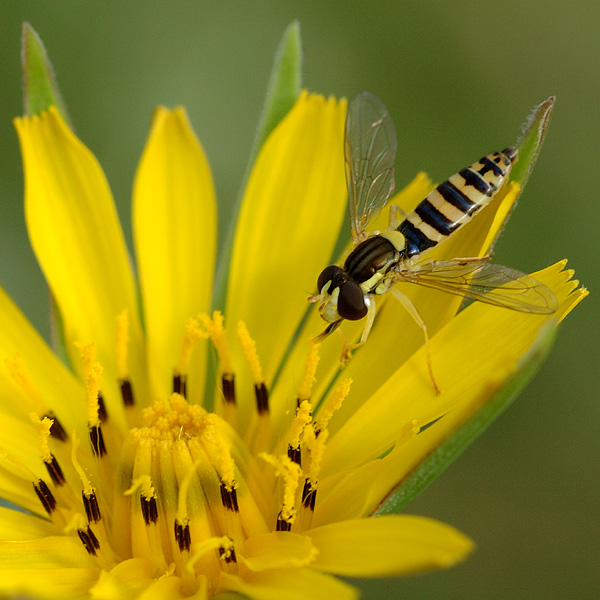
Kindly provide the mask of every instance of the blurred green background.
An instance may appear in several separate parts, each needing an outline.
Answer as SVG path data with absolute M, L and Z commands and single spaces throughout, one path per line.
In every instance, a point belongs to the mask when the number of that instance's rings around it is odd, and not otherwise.
M 0 281 L 44 335 L 48 335 L 46 288 L 27 241 L 22 208 L 23 186 L 18 144 L 10 119 L 22 112 L 19 52 L 21 22 L 27 19 L 40 34 L 47 47 L 78 134 L 99 159 L 108 175 L 129 240 L 131 184 L 155 104 L 184 104 L 210 159 L 220 199 L 221 220 L 225 221 L 243 175 L 276 46 L 285 27 L 295 17 L 300 21 L 305 52 L 304 85 L 312 90 L 342 96 L 367 88 L 383 98 L 395 121 L 399 139 L 397 182 L 402 186 L 421 168 L 439 181 L 488 152 L 513 143 L 529 110 L 553 93 L 558 98 L 546 143 L 522 200 L 496 250 L 496 261 L 529 272 L 566 257 L 593 294 L 564 322 L 555 351 L 536 380 L 508 412 L 411 506 L 411 510 L 452 524 L 476 539 L 477 551 L 466 563 L 449 571 L 404 579 L 361 582 L 365 598 L 461 599 L 600 598 L 599 422 L 597 305 L 600 208 L 598 197 L 598 141 L 600 137 L 600 4 L 596 1 L 556 2 L 359 2 L 337 1 L 206 2 L 4 1 L 0 26 L 2 81 L 0 88 Z

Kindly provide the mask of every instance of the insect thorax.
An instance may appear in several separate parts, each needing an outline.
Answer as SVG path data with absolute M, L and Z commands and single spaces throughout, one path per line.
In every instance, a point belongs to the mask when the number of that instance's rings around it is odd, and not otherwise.
M 385 234 L 371 236 L 356 247 L 347 258 L 343 268 L 348 278 L 358 283 L 365 293 L 383 293 L 376 289 L 391 266 L 398 263 L 401 257 L 401 253 L 393 242 Z

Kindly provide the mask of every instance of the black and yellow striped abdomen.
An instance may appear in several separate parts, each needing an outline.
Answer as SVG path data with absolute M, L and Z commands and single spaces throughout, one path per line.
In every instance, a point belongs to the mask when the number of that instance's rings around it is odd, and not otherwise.
M 403 253 L 405 257 L 413 256 L 433 247 L 446 239 L 455 231 L 471 219 L 474 214 L 491 200 L 502 187 L 509 176 L 512 166 L 517 160 L 518 153 L 516 148 L 509 147 L 500 152 L 495 152 L 484 157 L 477 162 L 457 173 L 435 188 L 399 226 L 398 230 L 405 236 L 406 244 Z

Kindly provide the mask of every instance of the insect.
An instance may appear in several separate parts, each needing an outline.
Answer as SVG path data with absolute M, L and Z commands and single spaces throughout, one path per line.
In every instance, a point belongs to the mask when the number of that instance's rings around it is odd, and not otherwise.
M 353 345 L 345 344 L 342 363 L 348 358 L 350 351 L 366 342 L 376 314 L 375 297 L 391 291 L 424 332 L 429 373 L 435 392 L 439 393 L 431 365 L 427 327 L 410 300 L 395 287 L 399 282 L 412 283 L 486 303 L 528 313 L 551 314 L 557 309 L 557 300 L 550 289 L 530 276 L 510 268 L 489 262 L 489 256 L 436 261 L 427 258 L 427 252 L 446 240 L 490 202 L 508 180 L 512 167 L 518 158 L 518 149 L 512 146 L 485 156 L 439 185 L 409 214 L 403 218 L 397 206 L 390 207 L 389 224 L 387 231 L 366 233 L 366 225 L 386 204 L 394 188 L 394 165 L 397 143 L 393 121 L 382 102 L 372 94 L 363 90 L 349 102 L 345 131 L 345 165 L 353 248 L 341 266 L 329 265 L 318 276 L 317 291 L 308 301 L 317 303 L 322 317 L 329 325 L 316 339 L 320 341 L 337 329 L 344 320 L 367 319 L 360 341 Z

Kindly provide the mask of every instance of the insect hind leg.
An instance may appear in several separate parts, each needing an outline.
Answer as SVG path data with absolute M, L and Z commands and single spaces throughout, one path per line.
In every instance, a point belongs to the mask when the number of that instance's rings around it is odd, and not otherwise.
M 440 390 L 435 380 L 433 372 L 427 327 L 416 309 L 408 297 L 403 294 L 394 287 L 391 291 L 394 296 L 401 304 L 422 330 L 425 338 L 425 346 L 427 365 L 430 378 L 436 395 L 440 394 Z

